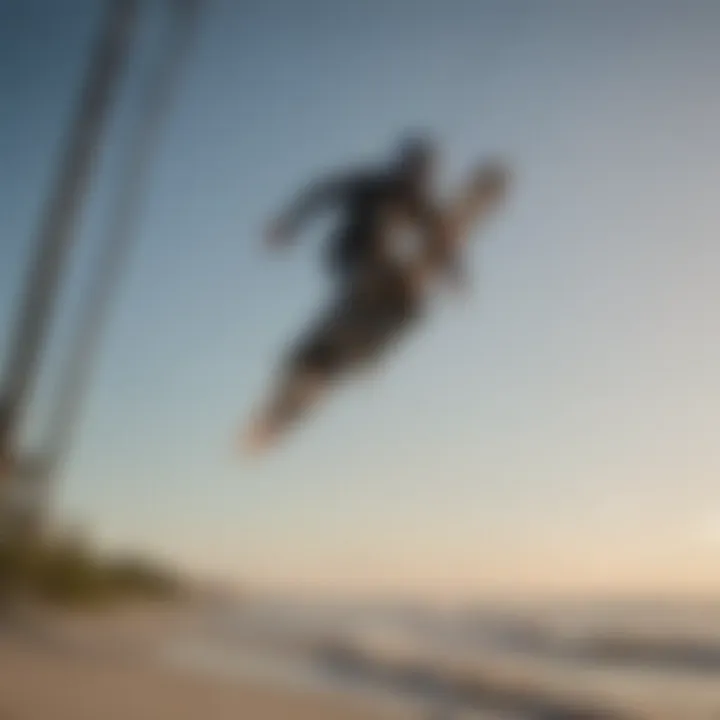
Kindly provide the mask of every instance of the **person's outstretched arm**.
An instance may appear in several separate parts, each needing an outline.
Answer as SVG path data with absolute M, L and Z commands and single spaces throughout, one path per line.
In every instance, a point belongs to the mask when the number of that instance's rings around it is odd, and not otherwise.
M 466 190 L 462 191 L 455 206 L 448 209 L 444 214 L 444 233 L 439 244 L 442 260 L 440 264 L 445 275 L 458 287 L 465 288 L 468 282 L 463 250 L 477 226 L 495 211 L 505 196 L 509 179 L 509 172 L 501 166 L 488 164 L 478 167 Z
M 266 239 L 271 244 L 277 245 L 291 242 L 300 230 L 303 224 L 317 213 L 337 203 L 341 203 L 361 181 L 359 174 L 346 174 L 325 178 L 315 182 L 299 193 L 291 203 L 271 222 Z
M 506 196 L 510 180 L 510 173 L 504 166 L 496 164 L 483 164 L 478 167 L 471 178 L 467 188 L 461 195 L 461 199 L 453 212 L 455 220 L 460 232 L 464 237 L 470 234 L 475 227 L 484 221 L 486 217 L 494 213 Z
M 420 249 L 421 265 L 424 274 L 441 275 L 458 289 L 463 289 L 467 283 L 467 278 L 461 252 L 458 243 L 457 233 L 453 223 L 444 209 L 438 206 L 426 204 L 420 208 L 420 215 L 423 245 Z

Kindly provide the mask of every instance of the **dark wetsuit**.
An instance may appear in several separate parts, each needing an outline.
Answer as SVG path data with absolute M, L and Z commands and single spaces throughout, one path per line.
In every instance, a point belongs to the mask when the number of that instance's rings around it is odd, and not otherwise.
M 394 219 L 400 220 L 419 232 L 423 253 L 440 239 L 440 218 L 435 208 L 396 173 L 375 171 L 352 174 L 314 185 L 295 202 L 283 219 L 283 225 L 291 231 L 309 214 L 325 204 L 337 205 L 341 212 L 340 224 L 330 238 L 325 257 L 327 268 L 339 284 L 339 295 L 330 311 L 305 337 L 290 360 L 293 367 L 333 374 L 357 362 L 372 358 L 405 326 L 419 315 L 421 307 L 407 274 L 393 252 L 396 238 Z
M 360 273 L 373 272 L 391 262 L 394 238 L 390 216 L 399 216 L 422 232 L 424 243 L 432 243 L 435 238 L 439 217 L 434 207 L 417 191 L 391 171 L 366 171 L 333 178 L 316 184 L 299 197 L 282 219 L 282 226 L 291 232 L 309 215 L 325 205 L 337 206 L 342 214 L 337 228 L 332 234 L 326 253 L 326 266 L 334 277 L 341 281 L 350 281 Z
M 420 220 L 420 205 L 393 177 L 380 174 L 370 175 L 353 179 L 346 184 L 344 195 L 344 217 L 329 243 L 327 258 L 330 270 L 345 280 L 358 271 L 372 270 L 386 263 L 391 255 L 392 231 L 388 215 L 392 213 L 403 214 L 409 221 Z
M 326 204 L 338 206 L 342 213 L 338 227 L 331 237 L 325 256 L 326 266 L 338 284 L 338 293 L 329 310 L 303 335 L 287 357 L 283 384 L 270 413 L 273 423 L 284 425 L 297 420 L 308 408 L 304 391 L 308 376 L 326 383 L 337 379 L 357 366 L 381 357 L 421 315 L 422 303 L 406 266 L 396 256 L 396 218 L 419 233 L 419 254 L 436 258 L 443 245 L 441 214 L 433 205 L 393 173 L 369 172 L 356 174 L 315 185 L 299 198 L 281 220 L 281 227 L 290 234 L 310 214 Z

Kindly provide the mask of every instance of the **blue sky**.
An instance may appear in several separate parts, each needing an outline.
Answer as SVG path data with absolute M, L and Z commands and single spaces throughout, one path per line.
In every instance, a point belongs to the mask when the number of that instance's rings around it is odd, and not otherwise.
M 82 522 L 110 545 L 146 549 L 213 576 L 346 587 L 397 587 L 460 594 L 496 587 L 532 589 L 652 587 L 717 589 L 711 573 L 720 558 L 720 445 L 716 420 L 720 399 L 720 249 L 718 228 L 720 9 L 716 3 L 433 0 L 216 2 L 207 4 L 197 44 L 157 154 L 132 264 L 106 337 L 76 448 L 59 490 L 59 511 Z M 511 201 L 470 255 L 474 285 L 471 298 L 439 297 L 431 317 L 377 376 L 342 390 L 319 416 L 271 458 L 251 464 L 233 455 L 233 436 L 264 391 L 280 352 L 325 295 L 317 261 L 322 225 L 286 257 L 267 257 L 259 247 L 259 231 L 270 213 L 312 174 L 355 159 L 380 159 L 407 126 L 432 129 L 443 142 L 445 186 L 486 153 L 507 157 L 517 176 Z M 3 219 L 0 319 L 5 324 L 100 15 L 93 0 L 58 2 L 4 2 L 0 10 L 0 215 Z M 113 180 L 137 106 L 138 80 L 156 45 L 163 15 L 158 7 L 146 13 L 85 216 L 61 320 L 32 419 L 39 419 L 75 297 L 112 198 Z

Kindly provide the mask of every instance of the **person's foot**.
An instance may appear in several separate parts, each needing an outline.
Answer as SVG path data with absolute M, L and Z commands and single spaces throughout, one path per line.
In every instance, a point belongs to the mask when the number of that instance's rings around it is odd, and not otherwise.
M 245 454 L 252 455 L 258 455 L 268 449 L 277 436 L 276 430 L 270 423 L 265 420 L 255 420 L 241 438 L 241 449 Z

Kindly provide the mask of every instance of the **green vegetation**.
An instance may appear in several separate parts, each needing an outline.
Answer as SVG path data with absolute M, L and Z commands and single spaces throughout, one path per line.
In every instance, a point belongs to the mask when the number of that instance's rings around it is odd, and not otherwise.
M 181 583 L 176 574 L 142 559 L 133 557 L 108 557 L 94 550 L 90 544 L 75 537 L 56 538 L 30 541 L 0 542 L 0 596 L 25 598 L 65 606 L 99 606 L 136 599 L 171 599 L 180 595 Z

